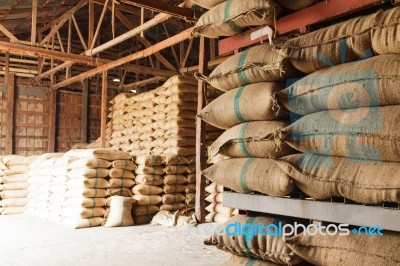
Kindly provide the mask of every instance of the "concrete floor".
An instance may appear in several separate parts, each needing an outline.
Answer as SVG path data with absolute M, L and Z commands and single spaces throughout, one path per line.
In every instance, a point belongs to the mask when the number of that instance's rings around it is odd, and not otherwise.
M 87 266 L 92 265 L 102 266 L 121 265 L 139 266 L 156 265 L 183 265 L 187 266 L 196 265 L 217 265 L 230 256 L 226 252 L 219 251 L 217 248 L 203 245 L 203 240 L 207 238 L 205 235 L 190 233 L 187 228 L 172 228 L 152 227 L 148 225 L 116 228 L 105 228 L 101 227 L 85 229 L 72 230 L 61 225 L 52 223 L 26 215 L 13 215 L 9 216 L 0 216 L 0 265 L 14 266 L 23 265 L 83 265 Z

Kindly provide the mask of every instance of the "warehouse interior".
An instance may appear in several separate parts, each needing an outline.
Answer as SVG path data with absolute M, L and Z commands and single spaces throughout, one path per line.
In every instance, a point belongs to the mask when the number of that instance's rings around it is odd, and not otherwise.
M 132 265 L 381 265 L 400 265 L 400 30 L 400 0 L 158 0 L 3 0 L 0 6 L 0 191 L 1 265 Z

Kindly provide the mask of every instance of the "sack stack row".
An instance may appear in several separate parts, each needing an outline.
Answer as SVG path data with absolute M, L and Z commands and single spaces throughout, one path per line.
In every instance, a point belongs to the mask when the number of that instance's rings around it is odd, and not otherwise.
M 20 214 L 24 212 L 26 208 L 29 184 L 28 183 L 28 167 L 31 162 L 36 158 L 34 157 L 27 157 L 15 155 L 8 156 L 1 157 L 0 170 L 0 215 Z
M 121 94 L 116 96 L 112 102 L 111 112 L 109 116 L 111 119 L 109 132 L 112 132 L 109 143 L 112 148 L 129 152 L 132 157 L 140 155 L 152 154 L 156 155 L 165 154 L 173 154 L 183 156 L 195 156 L 195 121 L 197 106 L 197 81 L 187 76 L 173 76 L 161 86 L 154 90 L 136 95 Z
M 61 168 L 57 167 L 56 162 L 57 160 L 62 159 L 63 153 L 48 153 L 38 156 L 29 166 L 29 177 L 28 182 L 29 186 L 28 193 L 28 201 L 25 213 L 44 219 L 49 219 L 50 214 L 50 210 L 54 210 L 54 204 L 50 208 L 51 203 L 55 203 L 58 202 L 56 196 L 52 197 L 53 193 L 57 191 L 57 180 L 60 179 L 64 180 L 67 172 L 67 167 Z
M 206 210 L 208 213 L 205 218 L 205 222 L 212 222 L 223 223 L 227 221 L 231 217 L 238 214 L 238 210 L 233 208 L 225 207 L 223 205 L 223 186 L 219 185 L 215 183 L 211 183 L 211 184 L 207 186 L 205 190 L 208 194 L 205 199 L 207 203 Z

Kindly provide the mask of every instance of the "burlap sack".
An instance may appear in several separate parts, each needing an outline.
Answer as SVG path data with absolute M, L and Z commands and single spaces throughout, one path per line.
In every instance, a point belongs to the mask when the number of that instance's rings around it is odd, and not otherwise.
M 173 184 L 183 184 L 187 183 L 187 179 L 186 176 L 180 174 L 177 174 L 173 175 L 165 175 L 163 178 L 163 180 L 164 184 L 168 185 Z
M 240 193 L 247 193 L 254 191 L 274 196 L 285 196 L 292 192 L 295 188 L 294 181 L 284 172 L 279 167 L 274 160 L 270 159 L 252 158 L 243 158 L 241 159 L 230 159 L 216 164 L 202 171 L 206 178 L 216 183 Z
M 208 195 L 205 199 L 206 201 L 211 203 L 216 202 L 223 202 L 223 193 L 212 193 Z
M 197 5 L 207 9 L 210 9 L 219 4 L 225 1 L 223 0 L 191 0 L 189 1 Z
M 162 87 L 167 88 L 176 85 L 186 84 L 191 85 L 197 85 L 197 81 L 192 77 L 183 75 L 175 75 L 168 79 L 162 86 Z
M 189 137 L 195 137 L 196 135 L 196 130 L 193 128 L 173 128 L 166 131 L 165 132 L 165 136 L 172 136 Z
M 109 188 L 108 190 L 109 196 L 116 196 L 131 197 L 132 195 L 132 190 L 129 188 L 124 188 L 118 187 L 120 188 Z
M 254 122 L 247 122 L 234 126 L 223 133 L 209 148 L 209 156 L 214 157 L 219 154 L 233 158 L 253 157 L 262 158 L 278 158 L 295 152 L 287 145 L 283 144 L 278 146 L 275 142 L 274 136 L 274 132 L 279 129 L 283 129 L 290 124 L 282 121 L 256 121 Z
M 17 174 L 13 175 L 8 175 L 0 176 L 0 183 L 4 184 L 15 183 L 27 182 L 29 178 L 30 177 L 26 174 Z
M 242 86 L 260 82 L 284 81 L 293 77 L 299 77 L 299 74 L 281 52 L 277 51 L 269 45 L 261 45 L 250 48 L 242 52 L 232 56 L 216 67 L 208 77 L 196 74 L 196 78 L 204 80 L 214 87 L 225 92 Z
M 194 84 L 176 84 L 162 89 L 157 92 L 160 95 L 166 96 L 170 96 L 176 94 L 183 94 L 187 93 L 196 94 L 197 92 L 197 82 L 194 78 L 193 80 Z
M 228 0 L 230 1 L 223 2 L 217 5 L 200 17 L 192 34 L 192 36 L 202 35 L 211 38 L 217 38 L 221 36 L 232 36 L 239 33 L 249 26 L 254 26 L 272 23 L 276 17 L 280 12 L 280 8 L 273 1 L 267 0 L 250 0 L 246 1 L 234 0 Z
M 83 149 L 71 150 L 66 153 L 65 153 L 64 157 L 68 157 L 87 158 L 94 158 L 107 160 L 111 161 L 116 160 L 130 160 L 131 158 L 128 153 L 122 151 L 104 148 L 98 148 L 96 149 Z
M 187 182 L 190 183 L 196 183 L 196 174 L 191 174 L 187 175 Z
M 329 66 L 338 65 L 343 63 L 356 61 L 360 59 L 372 56 L 375 54 L 381 54 L 398 53 L 400 49 L 400 41 L 396 37 L 399 29 L 400 13 L 400 8 L 393 8 L 388 10 L 380 10 L 374 14 L 356 18 L 340 23 L 335 24 L 329 27 L 309 33 L 293 39 L 290 39 L 283 45 L 282 50 L 288 57 L 294 66 L 301 71 L 305 73 L 312 73 L 319 69 Z
M 157 186 L 146 185 L 142 184 L 137 184 L 139 185 L 135 185 L 132 189 L 132 192 L 136 195 L 157 195 L 162 193 L 163 191 L 163 189 Z
M 3 208 L 16 207 L 23 207 L 27 204 L 28 200 L 27 198 L 10 198 L 8 199 L 2 199 L 1 202 Z
M 334 196 L 342 197 L 366 204 L 379 204 L 383 202 L 395 202 L 400 203 L 400 185 L 396 179 L 392 175 L 400 165 L 396 162 L 382 162 L 355 160 L 350 160 L 344 157 L 337 157 L 307 154 L 299 154 L 280 158 L 277 163 L 288 175 L 294 179 L 297 186 L 308 195 L 316 199 L 328 199 Z
M 67 189 L 63 194 L 66 198 L 75 197 L 95 198 L 104 198 L 108 196 L 109 194 L 107 190 L 105 189 L 82 188 L 81 188 L 70 188 L 72 189 Z
M 345 237 L 338 234 L 334 236 L 317 234 L 312 236 L 300 234 L 286 240 L 287 245 L 297 254 L 309 262 L 316 265 L 325 265 L 329 266 L 338 265 L 338 261 L 342 265 L 396 265 L 400 264 L 400 255 L 399 251 L 400 237 L 399 233 L 393 232 L 385 231 L 383 236 L 367 236 L 363 234 L 360 235 L 351 233 Z
M 26 207 L 9 207 L 5 208 L 0 208 L 0 215 L 11 215 L 24 213 L 24 212 L 26 209 Z
M 157 195 L 135 195 L 132 197 L 136 200 L 136 204 L 139 205 L 156 205 L 163 201 L 162 200 L 161 196 Z
M 170 194 L 164 194 L 162 197 L 162 203 L 164 204 L 168 204 L 177 203 L 185 201 L 186 198 L 185 195 L 184 195 L 180 193 L 174 193 Z
M 166 154 L 164 155 L 163 155 L 165 159 L 165 164 L 168 165 L 184 165 L 189 163 L 189 161 L 187 157 L 180 156 L 172 154 Z
M 155 166 L 152 166 L 138 165 L 135 171 L 136 174 L 140 175 L 161 175 L 164 173 L 163 168 L 164 167 L 153 165 Z
M 135 182 L 138 184 L 151 185 L 158 186 L 163 184 L 163 180 L 162 176 L 158 175 L 137 175 L 135 179 Z
M 186 196 L 185 202 L 186 204 L 190 204 L 195 203 L 196 193 L 186 193 L 185 198 Z
M 103 217 L 95 217 L 84 219 L 77 218 L 71 217 L 66 217 L 60 222 L 63 224 L 71 228 L 76 229 L 86 228 L 99 226 L 103 223 L 104 219 Z
M 282 264 L 279 264 L 268 261 L 257 260 L 252 258 L 241 256 L 237 256 L 232 254 L 229 258 L 218 265 L 219 266 L 240 266 L 244 265 L 261 266 L 277 266 Z
M 94 198 L 74 197 L 70 197 L 72 198 L 68 198 L 62 203 L 63 207 L 72 207 L 77 208 L 81 207 L 86 208 L 100 207 L 104 207 L 106 204 L 106 199 L 104 198 Z
M 102 168 L 97 168 L 93 169 L 87 168 L 78 168 L 76 169 L 72 169 L 72 170 L 68 172 L 67 176 L 72 179 L 89 178 L 104 178 L 108 176 L 110 172 L 110 170 Z
M 195 146 L 188 146 L 186 147 L 172 147 L 165 149 L 163 153 L 166 154 L 173 154 L 181 156 L 191 156 L 196 155 L 196 153 Z
M 249 256 L 257 259 L 271 261 L 279 264 L 292 265 L 300 263 L 303 260 L 293 252 L 284 241 L 281 236 L 272 236 L 269 234 L 263 234 L 265 235 L 258 234 L 247 240 L 245 234 L 236 234 L 232 236 L 228 236 L 225 231 L 223 235 L 214 234 L 210 240 L 209 244 L 215 245 L 220 249 L 231 252 L 233 254 L 241 256 Z M 231 218 L 223 224 L 226 226 L 237 223 L 243 227 L 246 223 L 251 226 L 260 223 L 265 226 L 273 224 L 277 227 L 280 221 L 283 225 L 288 223 L 285 219 L 265 217 L 261 216 L 255 217 L 238 215 Z M 276 233 L 275 228 L 271 226 L 267 229 L 272 233 Z M 231 233 L 234 229 L 229 229 Z
M 175 193 L 181 193 L 185 191 L 186 187 L 185 185 L 174 184 L 172 185 L 164 185 L 163 191 L 168 194 Z
M 165 120 L 165 121 L 173 119 L 193 119 L 195 118 L 197 113 L 192 111 L 182 110 L 175 110 L 169 113 L 159 112 L 158 112 L 152 116 L 152 120 L 156 121 L 158 123 L 159 120 Z
M 158 206 L 156 205 L 146 205 L 142 206 L 137 206 L 132 209 L 132 212 L 134 216 L 135 216 L 154 215 L 155 214 L 160 210 Z
M 194 183 L 190 184 L 187 184 L 186 189 L 185 187 L 185 192 L 188 193 L 195 193 L 196 191 L 196 184 Z
M 83 179 L 85 180 L 77 179 L 71 179 L 66 182 L 66 185 L 70 188 L 107 188 L 109 187 L 109 183 L 106 179 L 100 178 L 92 178 L 90 179 Z
M 3 164 L 9 168 L 10 170 L 10 166 L 21 165 L 25 165 L 27 166 L 33 162 L 36 158 L 33 156 L 28 157 L 17 155 L 6 155 L 8 156 L 3 156 L 1 159 Z
M 222 193 L 223 191 L 223 186 L 219 185 L 216 184 L 216 183 L 212 183 L 206 187 L 205 190 L 206 192 L 211 193 Z
M 300 151 L 316 154 L 382 161 L 400 161 L 400 132 L 398 128 L 400 116 L 400 106 L 393 106 L 375 107 L 354 109 L 349 111 L 333 110 L 315 113 L 305 116 L 298 120 L 289 127 L 284 129 L 276 134 L 292 147 Z
M 294 1 L 290 0 L 275 0 L 278 5 L 285 8 L 293 10 L 300 10 L 315 4 L 319 1 L 315 0 L 298 0 Z
M 63 217 L 72 217 L 84 219 L 92 217 L 103 217 L 105 214 L 105 209 L 100 207 L 90 208 L 81 208 L 67 207 L 69 208 L 65 208 L 61 209 L 60 215 Z
M 173 212 L 179 210 L 181 210 L 185 208 L 185 204 L 181 203 L 175 203 L 171 204 L 164 204 L 160 206 L 160 211 L 164 210 L 167 211 Z
M 131 213 L 132 208 L 132 204 L 136 201 L 132 198 L 117 196 L 112 196 L 112 197 L 108 199 L 110 206 L 110 212 L 106 222 L 104 225 L 106 227 L 132 226 L 134 223 Z
M 132 179 L 120 178 L 111 178 L 109 179 L 110 187 L 115 188 L 130 188 L 134 186 L 135 184 L 135 183 Z
M 1 192 L 0 193 L 0 197 L 3 199 L 22 198 L 26 198 L 28 194 L 28 191 L 26 190 L 6 190 Z
M 128 170 L 134 170 L 136 166 L 135 165 L 132 160 L 116 160 L 112 162 L 112 167 L 114 168 Z M 111 173 L 110 174 L 111 176 Z
M 172 119 L 168 121 L 163 125 L 162 129 L 167 131 L 168 130 L 174 128 L 195 128 L 195 123 L 193 119 Z
M 134 179 L 135 177 L 132 171 L 130 170 L 121 169 L 117 168 L 111 168 L 110 173 L 109 171 L 109 176 L 112 178 L 117 178 L 130 179 Z
M 140 215 L 134 216 L 134 221 L 136 225 L 138 225 L 149 224 L 154 216 L 156 214 L 154 213 L 155 214 L 144 215 Z
M 199 117 L 208 123 L 218 128 L 227 129 L 243 122 L 252 121 L 266 121 L 273 120 L 289 116 L 286 110 L 273 100 L 273 94 L 284 88 L 283 84 L 271 82 L 261 82 L 234 89 L 225 93 L 209 104 L 200 112 Z
M 305 115 L 325 110 L 344 109 L 350 109 L 362 107 L 376 107 L 400 104 L 400 96 L 397 89 L 400 85 L 400 75 L 397 70 L 400 66 L 400 55 L 380 55 L 362 61 L 343 64 L 334 67 L 326 68 L 317 71 L 296 82 L 284 90 L 274 93 L 278 100 L 283 103 L 291 112 L 301 115 Z M 351 97 L 351 99 L 343 98 L 344 96 Z
M 147 155 L 136 156 L 135 162 L 138 166 L 141 165 L 153 166 L 154 165 L 161 165 L 165 163 L 165 158 L 162 156 L 154 155 L 147 154 Z
M 9 190 L 27 190 L 29 186 L 30 185 L 26 182 L 16 182 L 14 183 L 7 183 L 0 185 L 0 191 Z
M 188 166 L 184 165 L 169 165 L 164 168 L 164 173 L 168 175 L 176 175 L 183 174 L 187 172 Z

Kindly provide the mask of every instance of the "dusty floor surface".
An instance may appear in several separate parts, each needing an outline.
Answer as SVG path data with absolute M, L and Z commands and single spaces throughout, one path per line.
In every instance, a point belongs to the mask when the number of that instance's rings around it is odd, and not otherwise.
M 100 266 L 125 265 L 135 266 L 160 265 L 182 265 L 186 266 L 197 265 L 217 265 L 230 256 L 226 253 L 218 250 L 217 248 L 203 245 L 203 241 L 206 237 L 201 233 L 197 234 L 189 232 L 187 228 L 172 228 L 152 227 L 148 225 L 116 228 L 105 228 L 101 227 L 75 230 L 56 224 L 26 215 L 13 215 L 9 216 L 0 216 L 0 265 L 14 266 L 25 265 L 81 265 L 85 266 L 94 265 Z

